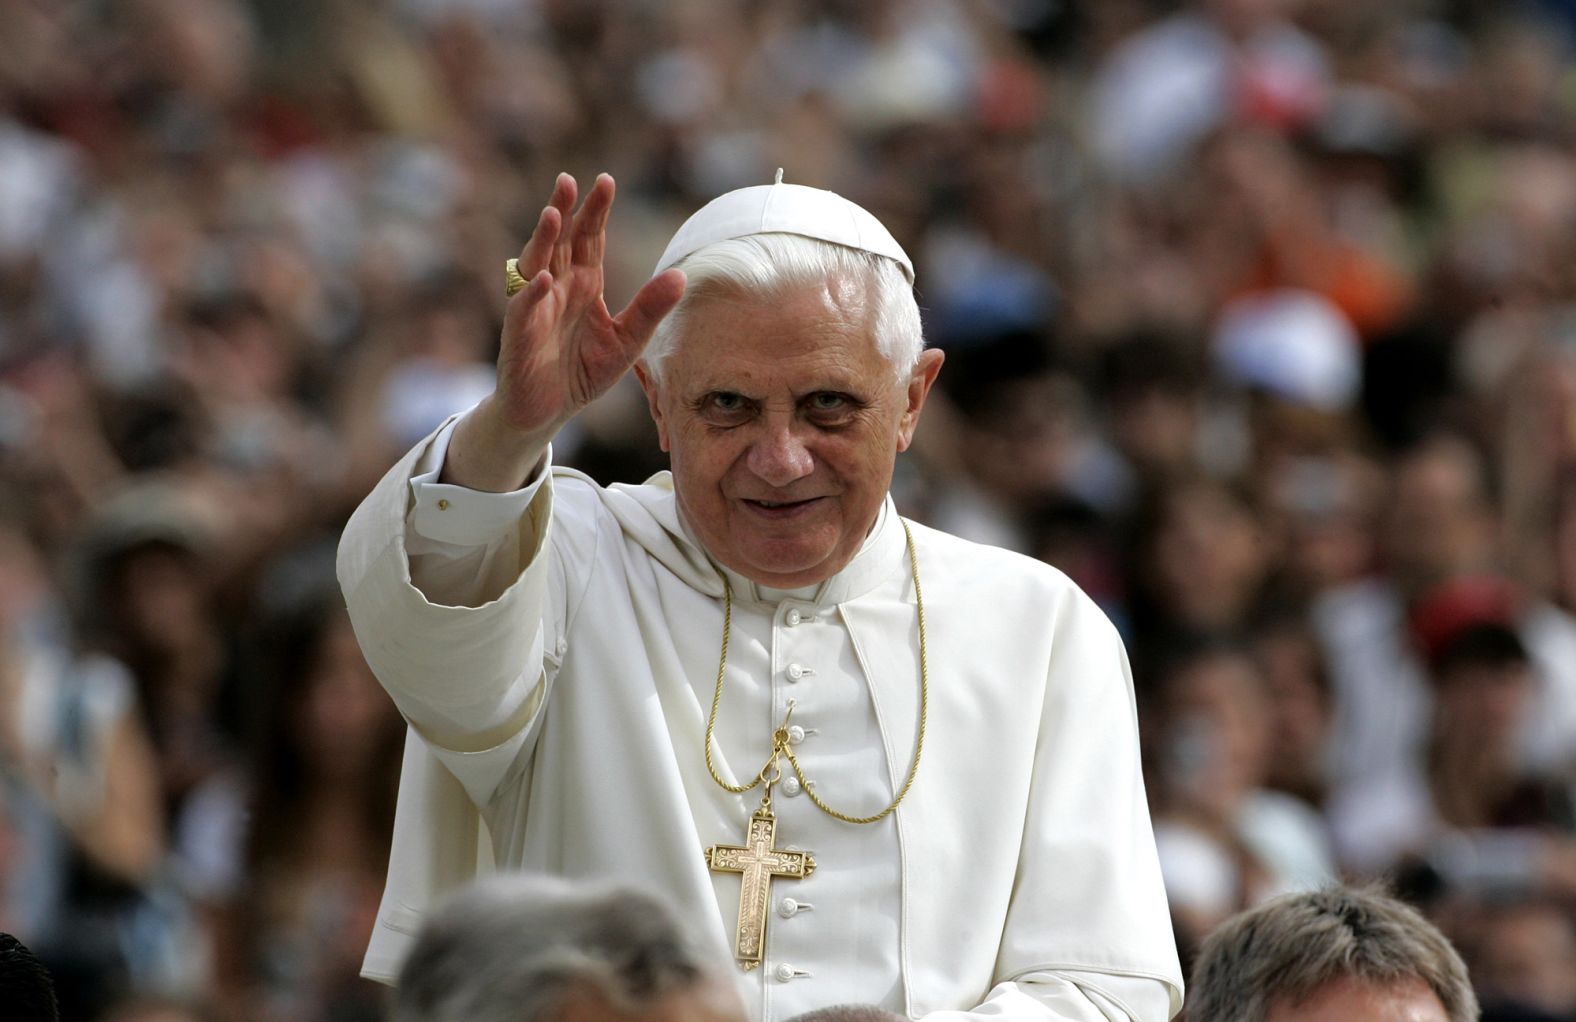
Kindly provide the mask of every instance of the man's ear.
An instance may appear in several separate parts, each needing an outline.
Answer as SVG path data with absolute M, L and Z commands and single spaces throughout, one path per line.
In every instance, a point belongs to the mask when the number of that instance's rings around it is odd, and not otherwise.
M 939 373 L 944 360 L 944 352 L 938 349 L 927 349 L 922 351 L 908 381 L 906 389 L 906 408 L 900 422 L 897 448 L 899 452 L 906 450 L 911 443 L 926 398 Z
M 660 449 L 665 452 L 669 452 L 670 448 L 667 424 L 662 407 L 660 382 L 654 378 L 643 360 L 635 363 L 633 369 L 647 399 L 649 410 L 658 432 Z

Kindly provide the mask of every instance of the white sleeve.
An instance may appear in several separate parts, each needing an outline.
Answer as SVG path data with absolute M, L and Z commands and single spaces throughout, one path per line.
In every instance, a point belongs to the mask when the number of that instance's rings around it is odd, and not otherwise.
M 406 544 L 412 583 L 433 603 L 459 607 L 478 607 L 498 598 L 515 581 L 521 569 L 519 523 L 548 476 L 551 464 L 551 447 L 524 489 L 502 493 L 485 492 L 438 482 L 457 419 L 439 432 L 417 462 L 410 481 L 412 498 L 406 522 Z
M 394 465 L 352 515 L 341 537 L 336 568 L 353 626 L 368 664 L 431 752 L 442 761 L 478 806 L 486 806 L 501 779 L 530 745 L 545 696 L 545 635 L 553 604 L 549 586 L 552 571 L 546 545 L 553 500 L 553 483 L 541 480 L 526 492 L 535 495 L 508 510 L 514 524 L 498 508 L 519 495 L 481 494 L 432 482 L 444 451 L 435 432 Z M 448 590 L 429 597 L 412 576 L 413 565 L 422 560 L 438 568 L 427 584 Z M 414 557 L 406 546 L 412 537 L 429 552 Z M 411 486 L 421 467 L 427 469 L 427 486 Z M 414 507 L 413 493 L 430 502 L 426 508 Z M 490 517 L 495 536 L 485 536 Z

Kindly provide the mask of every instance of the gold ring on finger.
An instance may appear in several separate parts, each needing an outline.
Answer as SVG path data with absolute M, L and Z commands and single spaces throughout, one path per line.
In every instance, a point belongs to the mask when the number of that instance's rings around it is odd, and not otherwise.
M 506 260 L 505 267 L 506 282 L 505 293 L 506 297 L 512 297 L 527 286 L 527 280 L 519 273 L 519 261 L 515 258 Z

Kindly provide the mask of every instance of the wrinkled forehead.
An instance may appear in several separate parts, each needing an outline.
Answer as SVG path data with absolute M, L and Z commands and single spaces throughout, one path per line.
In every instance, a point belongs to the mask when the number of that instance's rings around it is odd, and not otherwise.
M 877 297 L 874 276 L 868 273 L 832 272 L 797 275 L 785 275 L 764 286 L 755 286 L 721 277 L 714 277 L 696 281 L 687 288 L 680 307 L 686 318 L 704 315 L 711 308 L 721 306 L 755 310 L 761 314 L 784 308 L 802 309 L 808 313 L 815 309 L 824 310 L 825 318 L 835 320 L 862 320 L 874 315 Z
M 861 282 L 840 277 L 776 288 L 769 295 L 730 284 L 704 290 L 688 300 L 674 340 L 670 372 L 687 377 L 706 375 L 721 365 L 747 365 L 763 371 L 791 369 L 803 365 L 843 365 L 862 373 L 885 372 L 889 362 L 878 342 L 877 317 L 870 289 Z

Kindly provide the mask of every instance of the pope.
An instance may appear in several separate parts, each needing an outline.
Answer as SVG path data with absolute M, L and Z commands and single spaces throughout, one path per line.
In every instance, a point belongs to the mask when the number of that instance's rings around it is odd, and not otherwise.
M 364 971 L 391 981 L 429 904 L 480 870 L 498 868 L 631 882 L 676 904 L 719 958 L 730 959 L 751 1018 L 776 1021 L 831 1004 L 863 1003 L 917 1019 L 1168 1019 L 1181 1008 L 1181 980 L 1142 787 L 1131 676 L 1119 636 L 1093 603 L 1054 568 L 1010 552 L 970 543 L 901 518 L 887 493 L 897 454 L 908 448 L 944 354 L 924 348 L 910 259 L 873 215 L 831 192 L 785 183 L 725 193 L 686 221 L 630 305 L 614 316 L 603 302 L 603 254 L 615 183 L 603 174 L 577 205 L 577 182 L 563 174 L 510 273 L 495 392 L 418 445 L 388 473 L 354 515 L 340 545 L 338 574 L 366 657 L 409 723 L 389 877 Z M 604 487 L 551 461 L 554 434 L 633 367 L 672 468 L 641 484 Z

